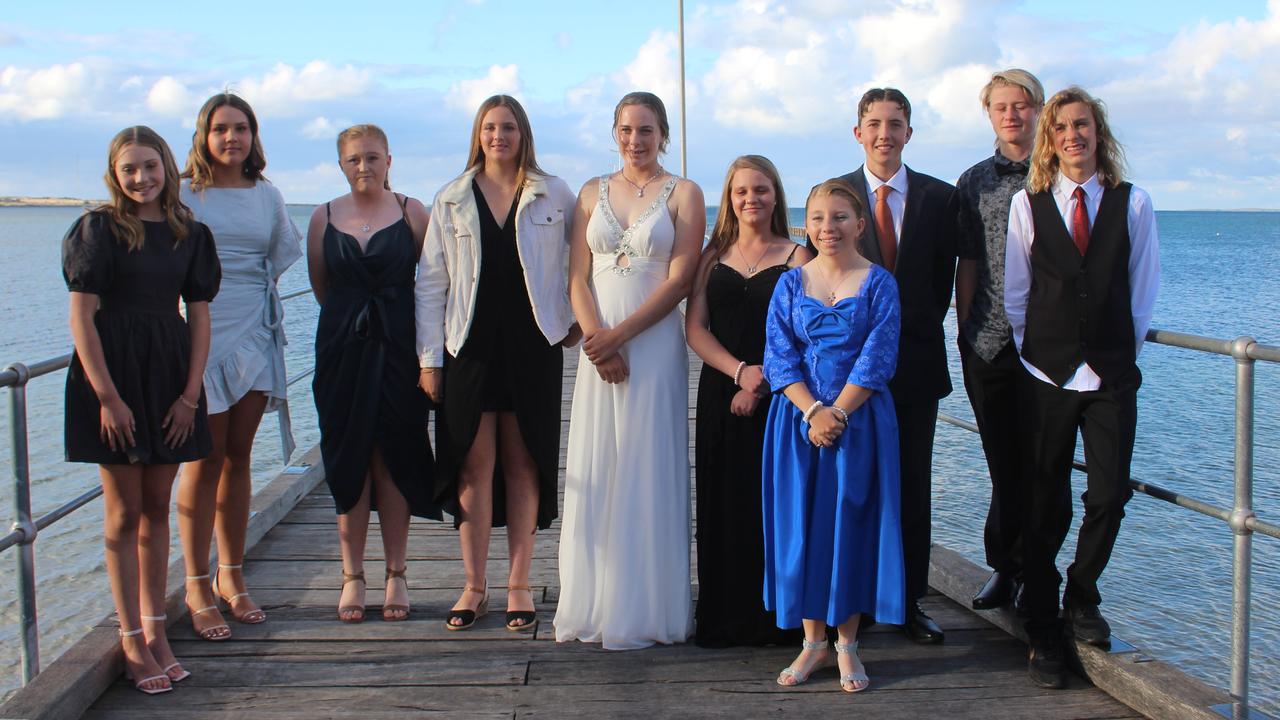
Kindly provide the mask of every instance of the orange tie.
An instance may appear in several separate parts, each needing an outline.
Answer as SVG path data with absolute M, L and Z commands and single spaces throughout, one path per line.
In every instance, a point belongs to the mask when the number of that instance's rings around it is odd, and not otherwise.
M 892 212 L 887 203 L 887 198 L 892 188 L 886 184 L 876 189 L 876 203 L 874 213 L 874 219 L 884 267 L 891 273 L 895 271 L 897 248 L 897 242 Z
M 1085 255 L 1089 242 L 1090 233 L 1085 194 L 1082 187 L 1078 186 L 1074 192 L 1073 197 L 1076 203 L 1072 220 L 1072 239 L 1081 256 Z

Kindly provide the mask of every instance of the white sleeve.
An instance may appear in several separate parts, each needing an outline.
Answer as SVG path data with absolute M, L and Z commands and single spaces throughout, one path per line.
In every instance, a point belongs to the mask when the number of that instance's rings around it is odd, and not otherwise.
M 447 221 L 444 205 L 436 194 L 419 262 L 414 294 L 415 308 L 416 341 L 420 367 L 443 368 L 444 346 L 445 303 L 449 285 L 449 274 L 443 244 L 443 228 Z
M 1021 352 L 1026 321 L 1025 317 L 1031 282 L 1031 245 L 1034 239 L 1034 226 L 1032 220 L 1029 198 L 1025 190 L 1021 190 L 1012 198 L 1008 225 L 1005 266 L 1004 301 L 1006 315 L 1011 325 L 1016 348 Z
M 1131 188 L 1127 222 L 1130 240 L 1129 277 L 1135 339 L 1135 354 L 1140 351 L 1151 323 L 1158 291 L 1160 270 L 1158 233 L 1151 199 L 1145 191 L 1135 186 Z

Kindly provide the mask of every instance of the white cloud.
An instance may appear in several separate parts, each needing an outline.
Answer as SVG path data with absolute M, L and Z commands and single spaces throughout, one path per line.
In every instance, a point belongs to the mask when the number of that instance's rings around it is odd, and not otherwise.
M 486 98 L 496 94 L 508 94 L 521 100 L 521 86 L 518 66 L 514 64 L 500 66 L 492 65 L 484 77 L 460 81 L 453 83 L 445 97 L 445 103 L 450 107 L 472 114 Z
M 257 113 L 291 116 L 305 112 L 304 104 L 363 96 L 373 85 L 373 70 L 348 64 L 339 67 L 322 60 L 314 60 L 299 68 L 286 63 L 277 63 L 266 75 L 242 79 L 232 90 L 239 92 L 253 105 Z
M 624 92 L 647 91 L 658 95 L 667 106 L 669 115 L 675 115 L 674 110 L 678 111 L 680 78 L 679 69 L 678 40 L 674 32 L 655 30 L 639 48 L 633 60 L 614 76 L 614 83 Z
M 342 128 L 324 116 L 318 116 L 313 119 L 302 126 L 301 133 L 304 137 L 314 140 L 334 140 Z
M 158 79 L 151 87 L 147 94 L 146 101 L 147 106 L 151 111 L 165 116 L 181 118 L 187 118 L 195 112 L 199 102 L 198 98 L 180 81 L 171 76 L 165 75 Z M 129 82 L 136 78 L 130 78 Z
M 85 98 L 95 86 L 96 81 L 88 67 L 82 61 L 64 65 L 60 64 L 34 70 L 9 66 L 0 71 L 0 117 L 11 116 L 24 121 L 51 119 L 58 118 L 82 108 Z

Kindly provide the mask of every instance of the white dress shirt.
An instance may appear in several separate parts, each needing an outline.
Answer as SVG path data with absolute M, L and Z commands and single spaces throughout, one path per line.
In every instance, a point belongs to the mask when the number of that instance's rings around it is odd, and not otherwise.
M 892 189 L 885 200 L 892 214 L 895 234 L 895 243 L 900 244 L 903 220 L 905 212 L 905 201 L 908 188 L 908 181 L 906 164 L 902 164 L 894 175 L 888 181 L 882 181 L 863 165 L 867 188 L 867 197 L 872 206 L 867 208 L 869 224 L 874 224 L 876 197 L 876 191 L 883 185 L 887 185 Z
M 1148 193 L 1134 185 L 1130 193 L 1127 221 L 1130 244 L 1128 269 L 1135 338 L 1135 354 L 1140 351 L 1151 321 L 1158 288 L 1160 271 L 1158 237 L 1153 208 Z M 1035 239 L 1030 200 L 1025 188 L 1012 197 L 1006 251 L 1004 302 L 1016 345 L 1021 354 L 1032 275 L 1031 248 Z M 1052 186 L 1052 194 L 1068 233 L 1076 204 L 1073 194 L 1077 187 L 1083 188 L 1091 230 L 1106 189 L 1099 182 L 1096 174 L 1081 185 L 1059 173 Z M 1075 391 L 1095 391 L 1101 388 L 1101 379 L 1087 363 L 1082 363 L 1062 388 Z M 1045 373 L 1020 357 L 1024 365 L 1033 376 L 1047 383 L 1054 384 Z

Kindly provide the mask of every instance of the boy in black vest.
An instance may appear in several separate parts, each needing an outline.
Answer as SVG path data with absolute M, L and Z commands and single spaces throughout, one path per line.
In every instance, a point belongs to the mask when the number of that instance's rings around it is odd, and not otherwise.
M 1151 319 L 1159 281 L 1158 238 L 1149 194 L 1123 181 L 1124 153 L 1111 134 L 1103 105 L 1080 88 L 1071 87 L 1052 96 L 1040 116 L 1027 187 L 1012 199 L 1006 254 L 1005 308 L 1026 374 L 1031 455 L 1035 470 L 1029 482 L 1027 520 L 1023 527 L 1023 570 L 1030 642 L 1029 673 L 1034 684 L 1057 689 L 1065 685 L 1058 602 L 1061 579 L 1054 561 L 1069 528 L 1069 491 L 1077 428 L 1083 437 L 1088 474 L 1083 520 L 1063 599 L 1066 622 L 1077 639 L 1100 646 L 1110 645 L 1110 628 L 1099 612 L 1098 580 L 1109 559 L 1131 491 L 1129 476 L 1136 424 L 1136 394 L 1142 379 L 1135 361 Z

